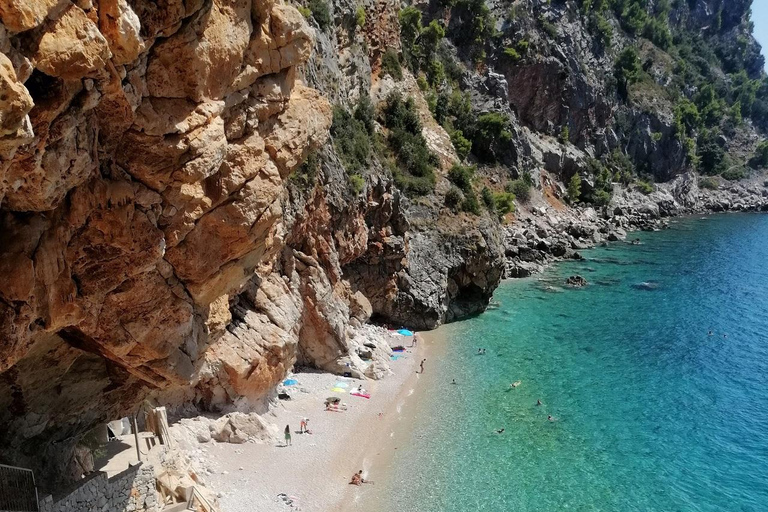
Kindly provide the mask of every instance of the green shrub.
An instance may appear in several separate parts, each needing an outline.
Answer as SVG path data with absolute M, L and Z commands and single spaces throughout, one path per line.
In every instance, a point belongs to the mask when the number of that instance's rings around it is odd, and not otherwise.
M 493 194 L 489 188 L 486 185 L 481 191 L 481 198 L 486 208 L 491 212 L 496 212 L 496 205 L 495 198 Z
M 711 177 L 706 177 L 699 180 L 699 187 L 704 189 L 713 190 L 719 190 L 719 182 L 715 178 Z
M 290 175 L 290 181 L 302 190 L 306 191 L 310 189 L 314 186 L 318 172 L 320 168 L 320 161 L 316 151 L 311 151 L 307 156 L 306 160 Z
M 427 70 L 426 71 L 427 75 L 428 83 L 434 87 L 443 82 L 445 78 L 445 73 L 444 68 L 442 64 L 439 60 L 432 59 L 426 66 Z
M 561 143 L 568 143 L 570 140 L 570 131 L 568 126 L 564 125 L 561 129 L 559 139 Z
M 309 0 L 308 6 L 311 12 L 313 17 L 322 31 L 326 31 L 330 27 L 333 22 L 328 4 L 323 0 Z
M 646 22 L 643 31 L 643 36 L 652 41 L 657 46 L 665 50 L 669 49 L 672 43 L 672 36 L 667 22 L 659 20 L 655 18 L 649 18 Z
M 581 178 L 578 173 L 575 173 L 569 181 L 567 189 L 567 194 L 568 200 L 572 203 L 578 202 L 581 194 Z
M 340 156 L 345 168 L 349 174 L 355 174 L 360 172 L 367 166 L 370 154 L 370 135 L 364 122 L 356 118 L 341 106 L 334 107 L 331 129 L 335 147 Z
M 508 182 L 505 188 L 507 192 L 513 194 L 515 198 L 522 203 L 526 203 L 530 200 L 531 196 L 531 184 L 523 179 L 518 179 Z
M 763 140 L 759 143 L 752 158 L 750 160 L 750 165 L 754 168 L 761 168 L 768 167 L 768 141 Z
M 592 193 L 591 203 L 598 207 L 607 206 L 610 202 L 612 195 L 610 192 L 600 189 L 602 190 L 595 190 L 593 194 Z
M 461 191 L 456 187 L 452 186 L 448 191 L 445 196 L 445 205 L 450 208 L 455 209 L 459 206 L 463 199 L 463 195 Z
M 304 18 L 309 19 L 312 17 L 312 12 L 308 7 L 302 6 L 298 6 L 297 9 L 300 12 Z
M 403 79 L 402 69 L 398 55 L 396 51 L 390 48 L 386 51 L 382 57 L 381 66 L 382 72 L 389 75 L 394 79 L 398 81 Z
M 524 55 L 528 52 L 529 46 L 529 42 L 526 40 L 521 40 L 516 43 L 516 48 L 518 52 L 522 55 Z
M 590 24 L 592 28 L 596 33 L 599 39 L 607 49 L 611 47 L 613 38 L 613 28 L 607 20 L 602 14 L 596 14 L 591 19 Z
M 457 20 L 458 25 L 455 30 L 455 41 L 460 48 L 466 48 L 471 59 L 476 62 L 484 61 L 485 55 L 484 47 L 487 41 L 494 35 L 496 22 L 484 0 L 458 0 L 451 13 L 452 18 Z
M 361 28 L 365 26 L 366 20 L 366 14 L 365 10 L 363 6 L 358 6 L 356 12 L 356 25 Z
M 466 159 L 469 154 L 471 150 L 472 144 L 469 140 L 464 137 L 461 130 L 453 130 L 450 135 L 451 141 L 455 149 L 457 154 L 462 161 Z
M 655 142 L 659 142 L 663 138 L 663 134 L 660 132 L 653 132 L 651 135 L 652 140 Z
M 628 89 L 629 85 L 638 81 L 641 73 L 641 68 L 639 58 L 637 51 L 634 47 L 630 46 L 625 49 L 619 56 L 614 66 L 614 73 L 617 83 L 619 95 L 625 100 L 628 98 Z
M 362 123 L 369 136 L 373 136 L 375 132 L 375 110 L 370 98 L 366 92 L 359 99 L 354 112 L 354 118 Z
M 699 137 L 697 145 L 697 155 L 701 172 L 705 174 L 718 174 L 728 168 L 729 163 L 726 157 L 725 149 L 721 144 L 719 130 L 714 129 L 709 131 L 705 129 Z
M 729 181 L 738 181 L 743 179 L 747 177 L 747 174 L 744 168 L 736 166 L 727 169 L 721 173 L 721 177 Z
M 357 174 L 349 175 L 349 182 L 351 191 L 356 195 L 360 193 L 363 189 L 365 185 L 365 180 L 361 175 Z
M 474 178 L 475 170 L 474 166 L 465 166 L 458 164 L 454 164 L 449 171 L 448 178 L 453 184 L 461 190 L 466 193 L 472 190 L 472 183 Z
M 540 25 L 545 33 L 552 39 L 556 39 L 558 35 L 556 26 L 547 20 L 541 15 L 538 19 Z
M 421 30 L 418 40 L 424 58 L 431 59 L 435 52 L 439 43 L 445 36 L 445 30 L 437 20 L 432 20 L 429 24 Z
M 494 194 L 494 200 L 496 211 L 499 216 L 503 216 L 509 213 L 513 213 L 515 210 L 514 199 L 515 201 L 515 195 L 511 193 L 505 192 L 502 192 Z
M 675 116 L 675 122 L 676 130 L 679 136 L 690 136 L 701 127 L 701 117 L 697 106 L 688 99 L 683 99 L 676 105 Z
M 490 162 L 495 161 L 495 156 L 493 150 L 496 143 L 507 144 L 511 141 L 512 134 L 509 130 L 509 122 L 506 116 L 500 113 L 494 112 L 480 115 L 477 119 L 475 134 L 472 147 L 473 151 L 479 158 Z
M 511 47 L 506 47 L 503 52 L 503 56 L 508 60 L 513 63 L 515 63 L 519 61 L 521 57 L 519 53 L 516 49 Z
M 636 167 L 634 163 L 628 156 L 618 149 L 616 149 L 605 159 L 605 163 L 614 176 L 617 181 L 626 185 L 630 184 L 633 181 L 636 174 Z
M 405 192 L 417 195 L 423 195 L 432 191 L 436 181 L 434 170 L 439 163 L 438 157 L 427 149 L 426 141 L 421 133 L 422 127 L 412 98 L 402 99 L 399 93 L 393 92 L 388 96 L 385 105 L 383 123 L 389 129 L 388 144 L 394 154 L 398 169 L 395 173 L 395 181 Z
M 473 190 L 468 191 L 470 192 L 465 192 L 464 197 L 464 201 L 462 202 L 461 209 L 466 212 L 471 213 L 478 216 L 481 212 L 480 208 L 480 204 Z
M 408 196 L 415 197 L 428 195 L 435 189 L 435 175 L 419 177 L 406 174 L 403 171 L 396 167 L 393 175 L 396 186 Z
M 636 184 L 637 189 L 642 193 L 646 195 L 648 195 L 652 193 L 654 189 L 652 184 L 646 181 L 640 180 L 638 180 Z

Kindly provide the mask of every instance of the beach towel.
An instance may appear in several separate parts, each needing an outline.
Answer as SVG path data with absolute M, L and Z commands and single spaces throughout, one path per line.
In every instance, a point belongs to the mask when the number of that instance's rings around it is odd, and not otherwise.
M 345 389 L 339 387 L 335 387 L 331 389 L 332 392 L 343 393 L 347 392 L 346 391 Z
M 334 387 L 339 388 L 348 388 L 349 386 L 349 384 L 344 382 L 337 382 L 334 386 Z
M 292 386 L 298 384 L 298 381 L 294 379 L 290 378 L 283 381 L 283 384 L 287 386 Z
M 371 395 L 370 394 L 366 394 L 354 392 L 353 392 L 349 395 L 361 397 L 363 398 L 370 399 Z
M 413 332 L 407 329 L 401 329 L 397 331 L 395 331 L 399 334 L 405 336 L 413 336 L 414 334 Z

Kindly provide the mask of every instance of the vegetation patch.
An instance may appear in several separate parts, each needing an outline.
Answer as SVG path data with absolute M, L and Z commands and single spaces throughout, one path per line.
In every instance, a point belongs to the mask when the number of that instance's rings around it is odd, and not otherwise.
M 390 131 L 387 140 L 389 148 L 393 154 L 396 165 L 392 169 L 395 181 L 399 188 L 407 194 L 416 196 L 429 194 L 433 191 L 436 181 L 434 170 L 439 164 L 439 158 L 427 148 L 426 141 L 422 135 L 422 127 L 412 98 L 403 99 L 399 93 L 393 92 L 387 97 L 383 113 L 383 124 Z
M 312 16 L 322 31 L 326 31 L 331 26 L 333 22 L 330 12 L 329 5 L 323 0 L 310 0 L 308 4 L 308 8 Z

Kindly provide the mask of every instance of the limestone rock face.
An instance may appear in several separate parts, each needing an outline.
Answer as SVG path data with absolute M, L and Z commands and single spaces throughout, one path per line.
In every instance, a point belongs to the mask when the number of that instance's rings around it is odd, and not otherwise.
M 279 272 L 291 219 L 286 219 L 287 176 L 327 139 L 331 116 L 329 102 L 296 79 L 296 68 L 309 57 L 314 36 L 303 17 L 291 7 L 247 0 L 200 0 L 67 2 L 8 0 L 0 2 L 0 18 L 10 31 L 32 33 L 13 36 L 0 55 L 0 319 L 0 461 L 38 468 L 44 488 L 60 483 L 67 465 L 79 438 L 92 424 L 124 415 L 149 394 L 172 394 L 224 372 L 231 372 L 232 397 L 266 395 L 295 362 L 299 329 L 295 324 L 305 312 L 296 287 L 286 285 Z M 244 336 L 240 343 L 215 343 L 245 319 L 256 342 Z M 235 432 L 255 431 L 247 422 L 236 426 Z M 296 292 L 290 300 L 281 299 L 287 291 Z

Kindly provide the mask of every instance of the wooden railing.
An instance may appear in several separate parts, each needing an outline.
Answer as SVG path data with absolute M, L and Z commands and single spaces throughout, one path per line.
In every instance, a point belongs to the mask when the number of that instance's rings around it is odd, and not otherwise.
M 198 490 L 195 486 L 192 485 L 189 499 L 187 505 L 187 509 L 196 511 L 201 512 L 216 512 L 215 508 L 210 503 Z

